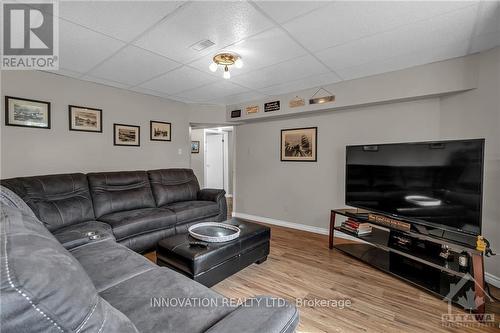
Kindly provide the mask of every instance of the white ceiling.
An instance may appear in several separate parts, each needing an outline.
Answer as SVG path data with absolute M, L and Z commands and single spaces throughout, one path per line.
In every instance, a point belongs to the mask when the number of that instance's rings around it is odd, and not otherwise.
M 232 104 L 367 76 L 475 53 L 500 45 L 500 1 L 391 2 L 359 1 L 262 1 L 245 2 L 209 1 L 204 2 L 144 1 L 60 1 L 60 67 L 59 74 L 185 102 L 223 104 Z M 207 69 L 213 55 L 222 50 L 235 52 L 243 56 L 244 68 L 231 70 L 231 80 L 223 80 L 221 71 L 213 73 Z M 190 46 L 204 39 L 209 39 L 216 44 L 202 51 L 195 51 Z

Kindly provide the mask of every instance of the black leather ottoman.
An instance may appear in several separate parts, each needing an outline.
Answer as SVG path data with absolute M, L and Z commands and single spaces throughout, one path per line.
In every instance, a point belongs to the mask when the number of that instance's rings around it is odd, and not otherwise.
M 157 245 L 157 265 L 166 266 L 175 270 L 206 286 L 210 287 L 255 262 L 259 264 L 265 261 L 269 253 L 270 244 L 270 228 L 257 224 L 234 218 L 224 222 L 238 226 L 241 230 L 239 238 L 228 242 L 218 243 L 208 243 L 199 241 L 191 237 L 188 233 L 171 236 L 159 241 Z M 206 246 L 191 244 L 197 242 L 205 244 Z

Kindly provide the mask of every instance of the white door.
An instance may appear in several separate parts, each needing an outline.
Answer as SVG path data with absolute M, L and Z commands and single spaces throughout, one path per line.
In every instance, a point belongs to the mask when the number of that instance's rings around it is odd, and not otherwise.
M 205 180 L 207 189 L 208 188 L 224 189 L 224 145 L 223 134 L 208 134 L 206 137 L 206 180 Z

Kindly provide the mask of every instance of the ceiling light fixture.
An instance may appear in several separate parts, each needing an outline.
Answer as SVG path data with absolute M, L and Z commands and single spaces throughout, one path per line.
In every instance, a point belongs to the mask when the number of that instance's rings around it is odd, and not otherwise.
M 210 71 L 215 72 L 217 71 L 219 65 L 223 67 L 223 77 L 226 79 L 230 79 L 231 75 L 228 67 L 233 65 L 237 68 L 242 68 L 243 62 L 240 56 L 236 54 L 232 53 L 219 53 L 214 56 L 212 62 L 209 67 Z

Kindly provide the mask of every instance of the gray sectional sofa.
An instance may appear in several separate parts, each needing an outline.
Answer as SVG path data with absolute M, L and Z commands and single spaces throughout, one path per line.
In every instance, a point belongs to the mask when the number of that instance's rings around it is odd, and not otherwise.
M 201 190 L 193 171 L 189 169 L 162 169 L 159 170 L 90 173 L 86 175 L 81 173 L 12 178 L 3 180 L 1 184 L 16 193 L 26 202 L 45 225 L 67 247 L 75 246 L 71 235 L 79 235 L 73 231 L 90 228 L 105 234 L 112 233 L 118 242 L 138 252 L 145 252 L 154 249 L 158 241 L 170 235 L 184 231 L 195 222 L 206 221 L 222 221 L 226 219 L 227 211 L 224 190 L 206 189 Z
M 173 169 L 144 172 L 134 172 L 62 175 L 18 178 L 2 181 L 0 217 L 1 255 L 0 324 L 3 332 L 239 332 L 293 332 L 298 324 L 298 310 L 283 300 L 263 296 L 248 300 L 243 304 L 236 304 L 211 290 L 170 269 L 157 266 L 138 253 L 152 249 L 157 240 L 174 233 L 184 231 L 190 224 L 203 220 L 224 220 L 226 212 L 224 192 L 219 190 L 200 190 L 192 170 Z

